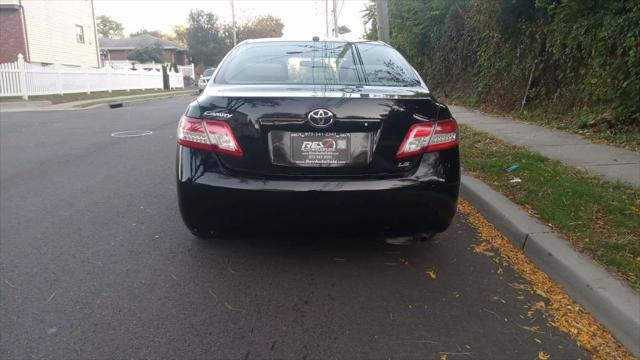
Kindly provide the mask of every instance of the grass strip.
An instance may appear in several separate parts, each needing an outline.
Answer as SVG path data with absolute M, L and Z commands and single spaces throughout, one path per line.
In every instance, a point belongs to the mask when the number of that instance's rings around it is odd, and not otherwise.
M 461 139 L 461 155 L 462 165 L 465 170 L 484 181 L 538 218 L 552 227 L 572 243 L 579 250 L 591 256 L 626 279 L 636 290 L 640 290 L 640 190 L 626 184 L 609 182 L 590 175 L 580 169 L 567 166 L 526 149 L 506 143 L 488 134 L 476 131 L 464 125 L 460 125 Z M 514 168 L 513 164 L 517 164 L 517 170 L 510 172 L 505 169 Z

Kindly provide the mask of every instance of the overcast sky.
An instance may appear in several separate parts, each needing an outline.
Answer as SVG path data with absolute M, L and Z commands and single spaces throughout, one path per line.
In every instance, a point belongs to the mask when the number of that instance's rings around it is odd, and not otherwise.
M 94 4 L 96 15 L 106 15 L 122 23 L 125 28 L 125 34 L 145 28 L 149 30 L 159 30 L 163 32 L 170 32 L 175 24 L 185 24 L 190 9 L 196 8 L 215 13 L 223 22 L 231 22 L 231 11 L 230 0 L 94 0 Z M 323 37 L 325 33 L 325 0 L 235 0 L 236 17 L 238 21 L 268 14 L 281 18 L 285 25 L 284 32 L 284 37 L 301 39 L 311 38 L 315 35 Z M 339 12 L 339 24 L 347 26 L 353 32 L 342 36 L 349 39 L 357 39 L 362 37 L 363 31 L 361 12 L 368 0 L 337 0 Z M 333 0 L 329 0 L 329 9 Z

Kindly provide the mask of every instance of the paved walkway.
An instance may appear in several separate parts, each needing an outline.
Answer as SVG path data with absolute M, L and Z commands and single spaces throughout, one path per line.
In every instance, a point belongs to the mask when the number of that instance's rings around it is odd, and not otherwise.
M 453 106 L 449 108 L 459 123 L 467 125 L 477 130 L 489 133 L 505 141 L 539 153 L 549 158 L 558 160 L 567 165 L 583 168 L 590 173 L 614 181 L 619 180 L 640 187 L 640 154 L 635 152 L 607 145 L 595 144 L 580 136 L 529 124 L 511 118 L 487 115 L 461 106 Z

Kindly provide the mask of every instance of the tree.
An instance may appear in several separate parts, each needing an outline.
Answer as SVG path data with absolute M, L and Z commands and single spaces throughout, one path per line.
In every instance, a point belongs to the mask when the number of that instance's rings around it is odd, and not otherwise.
M 189 53 L 194 63 L 209 66 L 216 66 L 228 50 L 227 46 L 221 32 L 221 27 L 215 14 L 198 9 L 194 9 L 190 11 L 188 18 L 188 27 L 185 33 L 185 39 L 189 49 Z
M 237 27 L 237 38 L 238 42 L 248 39 L 266 38 L 281 37 L 283 34 L 284 23 L 279 18 L 269 15 L 263 15 L 242 24 Z
M 97 31 L 100 36 L 104 38 L 118 38 L 123 37 L 123 32 L 124 28 L 122 24 L 114 20 L 109 17 L 104 15 L 99 15 L 101 16 L 97 16 Z
M 209 66 L 216 66 L 226 53 L 233 45 L 233 32 L 231 24 L 221 24 L 215 14 L 198 9 L 192 9 L 187 20 L 188 26 L 178 25 L 174 27 L 173 34 L 167 38 L 188 46 L 190 55 L 194 63 Z M 265 15 L 237 25 L 237 38 L 238 42 L 248 39 L 282 36 L 284 25 L 280 19 L 269 15 Z
M 164 37 L 163 33 L 157 30 L 152 30 L 143 29 L 139 30 L 128 35 L 131 37 L 139 36 L 140 35 L 146 34 L 159 38 L 164 38 Z
M 130 60 L 136 61 L 140 63 L 159 62 L 163 62 L 163 50 L 162 46 L 158 43 L 152 45 L 139 46 L 134 49 L 128 54 L 127 59 Z
M 364 5 L 364 9 L 361 11 L 362 15 L 361 14 L 362 21 L 364 28 L 364 33 L 363 37 L 368 40 L 378 40 L 377 31 L 377 10 L 375 0 L 370 0 L 370 2 Z
M 168 40 L 175 42 L 181 45 L 186 47 L 187 46 L 186 35 L 188 28 L 186 25 L 174 25 L 172 33 L 166 34 L 165 33 L 165 38 Z

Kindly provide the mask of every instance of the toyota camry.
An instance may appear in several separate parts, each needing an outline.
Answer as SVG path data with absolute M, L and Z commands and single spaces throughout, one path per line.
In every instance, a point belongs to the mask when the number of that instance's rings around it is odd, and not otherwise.
M 388 238 L 408 237 L 425 238 L 448 229 L 456 210 L 460 179 L 457 124 L 447 107 L 434 98 L 419 75 L 400 53 L 385 43 L 367 41 L 351 42 L 335 40 L 322 41 L 316 38 L 306 41 L 287 41 L 279 39 L 246 40 L 229 52 L 221 62 L 201 95 L 188 106 L 178 125 L 177 182 L 179 206 L 185 224 L 195 236 L 208 237 L 231 231 L 252 232 L 305 230 L 310 232 L 375 233 Z

